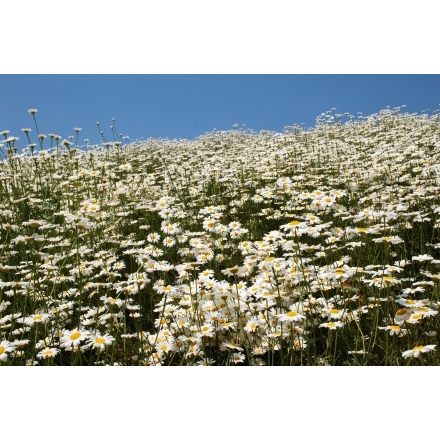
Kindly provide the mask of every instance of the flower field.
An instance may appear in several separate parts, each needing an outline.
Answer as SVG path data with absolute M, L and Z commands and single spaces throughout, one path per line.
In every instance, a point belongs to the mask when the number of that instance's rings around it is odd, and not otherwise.
M 283 133 L 247 130 L 213 131 L 192 140 L 151 139 L 128 143 L 115 135 L 113 141 L 85 147 L 78 145 L 78 132 L 69 141 L 53 134 L 43 135 L 28 129 L 22 130 L 29 143 L 19 151 L 22 140 L 2 131 L 0 173 L 0 365 L 183 365 L 269 365 L 439 365 L 440 249 L 440 114 L 408 114 L 398 108 L 359 118 L 327 112 L 319 117 L 314 128 L 287 127 Z M 36 110 L 30 111 L 36 122 Z

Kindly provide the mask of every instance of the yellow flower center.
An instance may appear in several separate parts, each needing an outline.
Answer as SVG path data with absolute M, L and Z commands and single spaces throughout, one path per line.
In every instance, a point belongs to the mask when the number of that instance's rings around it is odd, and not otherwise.
M 400 326 L 396 325 L 392 325 L 391 324 L 390 329 L 395 331 L 399 331 L 401 330 Z
M 297 315 L 297 312 L 295 311 L 290 311 L 286 313 L 286 316 L 291 317 L 293 317 Z
M 33 321 L 38 321 L 44 318 L 43 317 L 42 315 L 37 315 L 33 317 Z
M 339 310 L 334 308 L 330 310 L 330 313 L 333 314 L 338 314 L 339 312 Z
M 413 348 L 413 351 L 419 351 L 423 349 L 425 347 L 423 346 L 417 346 Z
M 79 332 L 75 332 L 70 335 L 70 340 L 74 340 L 78 339 L 81 335 L 81 333 Z
M 407 313 L 407 309 L 403 308 L 400 309 L 395 313 L 399 316 L 405 315 Z
M 98 344 L 102 344 L 105 343 L 105 339 L 103 337 L 100 337 L 96 338 L 95 342 Z
M 1 346 L 0 347 L 0 355 L 4 353 L 5 351 L 5 347 Z

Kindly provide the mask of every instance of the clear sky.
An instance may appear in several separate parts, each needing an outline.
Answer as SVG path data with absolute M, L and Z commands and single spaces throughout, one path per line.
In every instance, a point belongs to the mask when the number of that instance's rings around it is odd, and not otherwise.
M 232 129 L 234 124 L 246 124 L 246 129 L 282 131 L 285 126 L 297 124 L 313 126 L 318 115 L 334 107 L 339 114 L 347 112 L 354 115 L 361 111 L 365 116 L 385 108 L 406 105 L 405 111 L 411 112 L 433 111 L 440 108 L 440 75 L 328 75 L 322 74 L 312 75 L 286 74 L 280 75 L 246 74 L 228 75 L 150 75 L 100 75 L 96 74 L 30 75 L 0 75 L 0 130 L 10 130 L 10 134 L 20 138 L 18 146 L 23 148 L 28 141 L 20 129 L 30 128 L 35 136 L 33 120 L 27 109 L 38 108 L 37 120 L 41 134 L 55 133 L 65 138 L 74 134 L 73 127 L 81 127 L 80 142 L 87 137 L 93 144 L 101 141 L 96 122 L 100 122 L 107 139 L 111 138 L 110 126 L 114 116 L 118 133 L 129 136 L 132 140 L 151 137 L 176 138 L 192 138 L 215 129 L 226 130 Z

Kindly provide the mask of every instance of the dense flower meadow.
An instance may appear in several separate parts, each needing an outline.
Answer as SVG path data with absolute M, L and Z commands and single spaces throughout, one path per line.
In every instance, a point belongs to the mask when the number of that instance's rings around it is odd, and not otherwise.
M 283 133 L 240 129 L 210 132 L 193 140 L 152 139 L 128 143 L 115 135 L 113 141 L 81 148 L 78 143 L 79 127 L 69 140 L 54 134 L 43 135 L 34 129 L 22 129 L 27 145 L 7 131 L 1 132 L 0 193 L 0 365 L 255 365 L 440 365 L 437 343 L 439 332 L 440 282 L 440 115 L 408 114 L 398 108 L 359 118 L 327 112 L 319 117 L 315 128 L 287 127 Z M 29 110 L 36 123 L 37 110 Z

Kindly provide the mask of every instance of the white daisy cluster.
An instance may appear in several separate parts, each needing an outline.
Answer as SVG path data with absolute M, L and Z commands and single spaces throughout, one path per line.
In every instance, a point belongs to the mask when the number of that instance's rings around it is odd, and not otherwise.
M 332 111 L 321 116 L 314 129 L 287 128 L 283 133 L 237 130 L 208 133 L 194 140 L 151 139 L 128 144 L 118 141 L 87 147 L 86 151 L 52 133 L 18 153 L 17 139 L 3 131 L 0 168 L 0 363 L 18 365 L 52 364 L 63 365 L 394 365 L 428 361 L 439 363 L 435 342 L 439 324 L 440 128 L 439 116 L 402 113 L 399 108 L 343 122 Z M 23 129 L 30 142 L 31 129 Z

